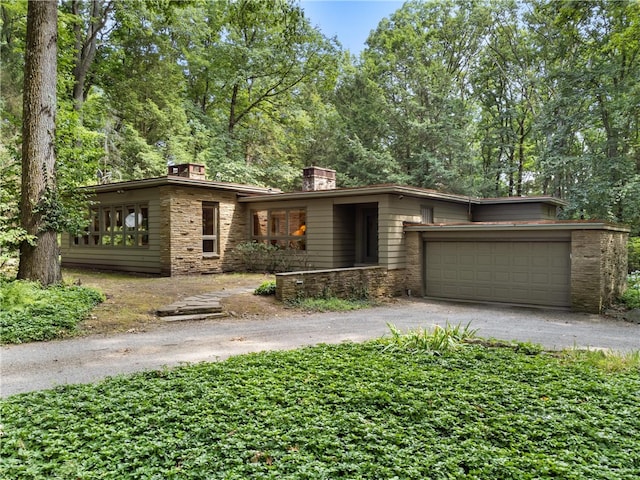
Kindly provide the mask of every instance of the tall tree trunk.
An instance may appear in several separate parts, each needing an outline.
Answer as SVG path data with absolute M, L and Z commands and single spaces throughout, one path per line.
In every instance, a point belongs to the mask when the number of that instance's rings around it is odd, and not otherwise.
M 29 2 L 27 16 L 27 35 L 25 63 L 22 144 L 22 175 L 20 209 L 21 224 L 28 234 L 35 238 L 34 245 L 24 241 L 21 246 L 18 278 L 38 281 L 44 285 L 54 284 L 61 281 L 57 235 L 55 231 L 45 228 L 46 212 L 42 211 L 43 199 L 56 191 L 55 172 L 55 132 L 57 60 L 57 0 L 43 0 Z
M 86 35 L 83 30 L 83 26 L 80 21 L 83 11 L 83 2 L 80 0 L 72 0 L 71 12 L 78 17 L 74 29 L 76 56 L 76 62 L 73 70 L 74 80 L 73 92 L 74 106 L 75 110 L 80 111 L 86 98 L 88 87 L 86 86 L 88 74 L 96 55 L 98 34 L 105 26 L 107 22 L 109 14 L 113 7 L 114 2 L 111 0 L 104 2 L 101 0 L 91 0 L 87 7 L 88 17 L 86 28 L 87 28 Z

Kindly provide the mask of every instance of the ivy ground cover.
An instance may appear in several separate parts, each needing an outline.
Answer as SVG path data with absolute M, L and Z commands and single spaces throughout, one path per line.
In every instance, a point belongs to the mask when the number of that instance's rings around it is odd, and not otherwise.
M 472 345 L 440 354 L 387 347 L 380 341 L 360 345 L 346 344 L 240 356 L 225 361 L 109 379 L 99 384 L 62 387 L 55 390 L 16 395 L 2 401 L 1 478 L 128 479 L 494 479 L 640 479 L 640 371 L 635 367 L 611 374 L 574 356 Z

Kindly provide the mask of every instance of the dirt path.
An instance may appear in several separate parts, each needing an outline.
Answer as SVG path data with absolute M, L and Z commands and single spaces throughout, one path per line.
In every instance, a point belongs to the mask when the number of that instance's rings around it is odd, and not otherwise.
M 550 349 L 581 347 L 607 348 L 622 351 L 640 350 L 640 325 L 612 320 L 601 316 L 546 310 L 411 300 L 401 300 L 394 304 L 353 312 L 309 314 L 294 312 L 276 313 L 272 316 L 232 317 L 220 320 L 159 324 L 147 332 L 109 335 L 95 335 L 67 340 L 2 347 L 0 353 L 2 376 L 0 395 L 5 396 L 72 383 L 89 383 L 114 375 L 204 361 L 219 361 L 238 354 L 276 349 L 290 349 L 321 343 L 357 342 L 382 336 L 389 332 L 387 324 L 391 323 L 402 329 L 451 324 L 471 324 L 481 337 L 539 343 Z

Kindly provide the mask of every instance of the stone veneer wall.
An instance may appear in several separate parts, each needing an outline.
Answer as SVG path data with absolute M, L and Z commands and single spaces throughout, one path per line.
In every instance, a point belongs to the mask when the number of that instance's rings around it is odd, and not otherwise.
M 397 296 L 402 294 L 405 274 L 405 270 L 388 270 L 383 267 L 373 266 L 375 267 L 359 267 L 324 270 L 314 270 L 282 273 L 276 274 L 276 299 L 283 301 L 292 301 L 298 298 L 311 298 L 332 296 L 339 298 L 345 298 L 360 297 L 364 293 L 373 298 Z
M 596 313 L 600 312 L 622 294 L 626 286 L 627 268 L 627 253 L 626 246 L 628 239 L 628 232 L 604 230 L 573 230 L 571 240 L 571 301 L 573 310 Z
M 160 201 L 162 214 L 161 227 L 161 252 L 162 274 L 167 276 L 191 274 L 216 273 L 241 269 L 241 261 L 234 251 L 236 245 L 247 240 L 248 228 L 246 207 L 236 202 L 236 194 L 232 192 L 209 191 L 205 189 L 186 188 L 177 186 L 161 187 Z M 219 206 L 219 256 L 205 257 L 202 252 L 202 223 L 201 212 L 202 202 L 217 202 Z
M 413 296 L 424 296 L 423 267 L 423 247 L 424 243 L 421 236 L 421 232 L 405 232 L 406 257 L 406 281 L 405 286 L 407 293 Z

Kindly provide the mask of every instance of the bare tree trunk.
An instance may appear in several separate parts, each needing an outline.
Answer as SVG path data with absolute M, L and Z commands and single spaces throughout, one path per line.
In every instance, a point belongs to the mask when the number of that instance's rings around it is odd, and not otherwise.
M 57 54 L 57 0 L 43 0 L 28 2 L 26 58 L 25 59 L 22 156 L 22 175 L 20 209 L 21 224 L 28 234 L 36 237 L 34 246 L 24 241 L 21 246 L 18 278 L 38 281 L 44 285 L 59 283 L 61 279 L 57 238 L 57 232 L 45 228 L 46 212 L 41 210 L 45 196 L 56 191 L 55 172 L 55 137 Z

